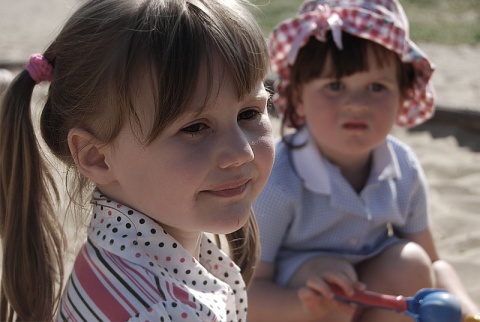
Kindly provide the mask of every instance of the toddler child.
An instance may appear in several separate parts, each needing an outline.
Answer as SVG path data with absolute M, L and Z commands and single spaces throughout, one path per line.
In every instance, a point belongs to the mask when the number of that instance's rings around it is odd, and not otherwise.
M 357 309 L 333 301 L 332 284 L 349 294 L 365 288 L 382 293 L 412 296 L 421 288 L 438 287 L 449 289 L 462 301 L 465 314 L 479 310 L 469 297 L 453 268 L 439 257 L 432 237 L 425 176 L 417 158 L 410 148 L 389 134 L 393 125 L 416 126 L 433 115 L 434 93 L 430 81 L 434 66 L 422 51 L 409 39 L 407 18 L 397 0 L 318 0 L 304 2 L 297 16 L 278 24 L 270 38 L 272 70 L 280 76 L 275 86 L 277 93 L 274 101 L 283 117 L 282 141 L 277 144 L 275 164 L 269 181 L 254 205 L 260 232 L 261 256 L 249 294 L 252 305 L 249 315 L 249 321 L 412 321 L 409 317 L 393 312 L 369 308 Z M 283 130 L 287 124 L 295 129 L 294 134 L 285 134 Z

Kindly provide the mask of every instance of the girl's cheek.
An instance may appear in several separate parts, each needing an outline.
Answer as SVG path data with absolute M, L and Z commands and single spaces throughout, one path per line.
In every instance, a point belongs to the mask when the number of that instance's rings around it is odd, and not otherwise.
M 272 125 L 268 116 L 264 116 L 255 129 L 251 134 L 251 142 L 252 148 L 259 149 L 258 153 L 263 153 L 261 154 L 267 153 L 267 151 L 273 150 L 274 142 L 273 129 Z
M 263 145 L 262 149 L 266 159 L 268 158 L 268 162 L 267 160 L 264 161 L 272 167 L 275 153 L 275 143 L 273 133 L 272 126 L 269 120 L 268 121 L 268 126 L 266 126 L 266 130 L 263 137 Z
M 272 134 L 273 128 L 272 123 L 268 114 L 266 112 L 262 117 L 261 124 L 265 129 L 268 133 Z

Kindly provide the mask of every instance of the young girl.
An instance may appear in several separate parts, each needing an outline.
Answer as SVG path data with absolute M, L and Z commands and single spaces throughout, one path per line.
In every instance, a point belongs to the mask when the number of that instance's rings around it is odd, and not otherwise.
M 447 288 L 462 300 L 464 313 L 473 313 L 479 310 L 468 296 L 453 268 L 439 257 L 434 244 L 430 227 L 425 176 L 412 149 L 388 134 L 394 123 L 404 126 L 415 126 L 432 116 L 434 103 L 433 90 L 429 82 L 433 67 L 429 60 L 409 39 L 407 18 L 396 0 L 320 0 L 304 2 L 297 17 L 285 21 L 277 26 L 270 38 L 272 68 L 279 76 L 275 101 L 283 118 L 283 125 L 291 125 L 296 131 L 283 137 L 276 147 L 276 157 L 270 180 L 253 206 L 259 225 L 262 253 L 250 294 L 249 321 L 412 321 L 408 316 L 376 309 L 357 310 L 333 300 L 332 284 L 349 294 L 364 289 L 390 294 L 413 296 L 420 288 L 433 287 Z
M 3 266 L 0 320 L 51 320 L 56 316 L 57 320 L 246 321 L 246 290 L 257 254 L 256 225 L 250 206 L 266 182 L 273 163 L 273 137 L 266 107 L 268 95 L 262 84 L 268 69 L 267 45 L 255 21 L 239 0 L 90 0 L 78 9 L 43 55 L 33 55 L 26 68 L 13 82 L 6 94 L 1 111 L 1 173 L 0 198 Z M 40 121 L 41 136 L 53 154 L 67 165 L 77 181 L 72 204 L 80 204 L 90 194 L 93 214 L 88 230 L 88 238 L 79 253 L 66 287 L 61 297 L 65 240 L 54 210 L 59 195 L 34 133 L 29 108 L 33 87 L 41 81 L 51 81 Z M 226 234 L 235 264 L 203 233 Z

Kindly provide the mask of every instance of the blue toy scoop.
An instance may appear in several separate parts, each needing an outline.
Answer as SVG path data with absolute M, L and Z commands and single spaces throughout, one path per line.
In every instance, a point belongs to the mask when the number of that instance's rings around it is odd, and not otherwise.
M 461 304 L 457 298 L 447 291 L 440 289 L 421 289 L 413 298 L 407 298 L 408 309 L 405 313 L 413 317 L 415 321 L 422 322 L 460 322 L 462 319 Z
M 361 305 L 402 312 L 412 317 L 417 322 L 462 322 L 461 305 L 457 298 L 447 291 L 442 289 L 423 289 L 419 291 L 412 297 L 395 296 L 382 294 L 370 291 L 357 291 L 354 295 L 350 296 L 346 295 L 341 289 L 335 286 L 330 286 L 337 300 L 354 303 Z

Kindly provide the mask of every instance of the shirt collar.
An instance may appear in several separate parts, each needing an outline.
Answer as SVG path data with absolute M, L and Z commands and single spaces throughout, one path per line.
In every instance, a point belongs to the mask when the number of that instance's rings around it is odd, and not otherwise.
M 240 275 L 240 269 L 230 258 L 209 239 L 207 235 L 203 234 L 200 249 L 199 262 L 156 222 L 149 217 L 135 210 L 107 198 L 97 190 L 93 194 L 92 202 L 94 214 L 89 227 L 88 236 L 93 243 L 106 250 L 143 267 L 151 271 L 156 275 L 168 273 L 173 277 L 177 276 L 175 272 L 180 266 L 183 272 L 191 270 L 192 274 L 178 274 L 180 281 L 193 279 L 200 274 L 207 275 L 211 274 L 217 278 L 231 285 L 223 275 L 236 276 L 235 287 L 244 288 L 245 286 L 243 279 L 239 279 Z M 224 274 L 227 270 L 231 274 Z M 205 289 L 207 293 L 211 289 Z
M 318 149 L 306 125 L 294 135 L 292 143 L 295 145 L 305 144 L 300 148 L 292 150 L 292 156 L 294 165 L 297 172 L 303 181 L 306 188 L 316 193 L 323 194 L 331 194 L 331 187 L 330 178 L 326 163 L 328 162 Z M 392 179 L 397 179 L 401 177 L 401 173 L 397 158 L 393 149 L 387 140 L 385 140 L 373 150 L 373 159 L 372 168 L 369 181 L 373 179 L 378 181 Z

